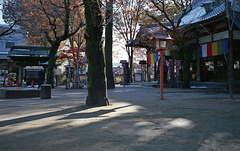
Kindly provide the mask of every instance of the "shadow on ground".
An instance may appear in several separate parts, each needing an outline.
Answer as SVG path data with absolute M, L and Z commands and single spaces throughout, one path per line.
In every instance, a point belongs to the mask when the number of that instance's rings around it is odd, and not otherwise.
M 84 106 L 74 106 L 61 110 L 28 116 L 7 120 L 0 121 L 0 150 L 9 150 L 14 151 L 21 150 L 28 151 L 37 150 L 51 151 L 55 150 L 60 151 L 91 151 L 95 150 L 102 151 L 144 151 L 149 150 L 153 151 L 166 150 L 188 151 L 215 150 L 230 150 L 234 151 L 240 149 L 240 119 L 239 102 L 229 102 L 221 96 L 215 96 L 201 92 L 189 92 L 169 89 L 166 93 L 164 101 L 158 99 L 159 97 L 158 89 L 152 88 L 118 88 L 109 92 L 109 97 L 112 102 L 112 106 L 104 107 L 89 108 Z M 67 91 L 64 93 L 69 93 L 72 91 Z

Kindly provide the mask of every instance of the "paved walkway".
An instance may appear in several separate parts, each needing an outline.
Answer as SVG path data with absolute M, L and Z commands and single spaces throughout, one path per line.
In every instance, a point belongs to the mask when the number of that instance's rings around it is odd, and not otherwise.
M 0 99 L 0 150 L 3 151 L 211 151 L 236 151 L 240 150 L 240 99 L 230 100 L 228 94 L 218 93 L 204 89 L 192 89 L 188 90 L 169 88 L 164 88 L 164 96 L 165 100 L 160 100 L 159 88 L 148 87 L 137 85 L 131 85 L 124 88 L 120 87 L 108 91 L 111 106 L 89 108 L 84 106 L 87 94 L 87 89 L 74 90 L 58 89 L 52 90 L 52 99 L 29 98 L 25 99 Z M 234 98 L 240 98 L 238 94 Z

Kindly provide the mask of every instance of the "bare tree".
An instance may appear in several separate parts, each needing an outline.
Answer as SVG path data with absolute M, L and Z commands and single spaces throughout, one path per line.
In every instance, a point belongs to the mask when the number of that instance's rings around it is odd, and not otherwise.
M 14 32 L 15 32 L 14 26 L 18 24 L 19 24 L 20 19 L 21 15 L 15 10 L 19 10 L 20 9 L 19 4 L 18 2 L 13 2 L 11 3 L 7 0 L 2 0 L 2 9 L 1 9 L 3 16 L 2 14 L 3 19 L 6 24 L 5 28 L 2 28 L 0 31 L 0 37 L 5 36 L 3 35 L 8 35 Z
M 114 13 L 114 27 L 122 37 L 125 40 L 126 44 L 134 40 L 136 37 L 138 30 L 138 22 L 143 9 L 143 0 L 131 0 L 127 1 L 121 0 L 123 1 L 118 1 L 115 5 L 116 9 Z M 134 80 L 133 79 L 133 59 L 134 51 L 133 47 L 126 47 L 126 50 L 128 54 L 130 65 L 130 81 Z
M 55 67 L 56 58 L 56 54 L 61 42 L 65 40 L 69 37 L 74 35 L 83 25 L 83 22 L 78 22 L 78 24 L 74 26 L 71 25 L 72 16 L 74 16 L 77 11 L 77 8 L 80 12 L 82 4 L 75 0 L 50 1 L 38 0 L 33 1 L 31 0 L 13 0 L 9 2 L 19 3 L 21 7 L 18 13 L 21 14 L 21 24 L 29 33 L 29 37 L 34 37 L 38 35 L 38 33 L 44 34 L 46 39 L 51 46 L 48 64 L 47 83 L 53 85 L 53 81 L 54 75 L 53 71 Z M 70 30 L 70 26 L 73 29 L 75 30 Z

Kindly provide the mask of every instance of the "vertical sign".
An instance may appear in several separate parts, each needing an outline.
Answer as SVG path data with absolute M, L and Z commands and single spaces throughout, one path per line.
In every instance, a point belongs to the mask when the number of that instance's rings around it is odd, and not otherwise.
M 169 71 L 170 77 L 172 80 L 173 74 L 173 59 L 170 59 L 169 62 Z
M 176 60 L 176 70 L 177 78 L 179 79 L 180 70 L 181 62 L 180 60 Z

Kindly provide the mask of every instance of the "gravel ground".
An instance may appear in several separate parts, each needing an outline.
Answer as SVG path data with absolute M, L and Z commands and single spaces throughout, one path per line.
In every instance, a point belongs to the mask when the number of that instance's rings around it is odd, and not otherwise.
M 23 99 L 0 99 L 0 151 L 216 151 L 240 151 L 240 95 L 235 95 L 235 99 L 228 99 L 229 95 L 201 89 L 184 89 L 164 88 L 164 100 L 160 100 L 159 88 L 147 87 L 136 85 L 135 86 L 117 87 L 113 90 L 108 90 L 108 94 L 111 105 L 103 107 L 96 107 L 92 108 L 84 106 L 87 94 L 87 89 L 69 90 L 58 88 L 52 90 L 52 99 L 29 98 Z

